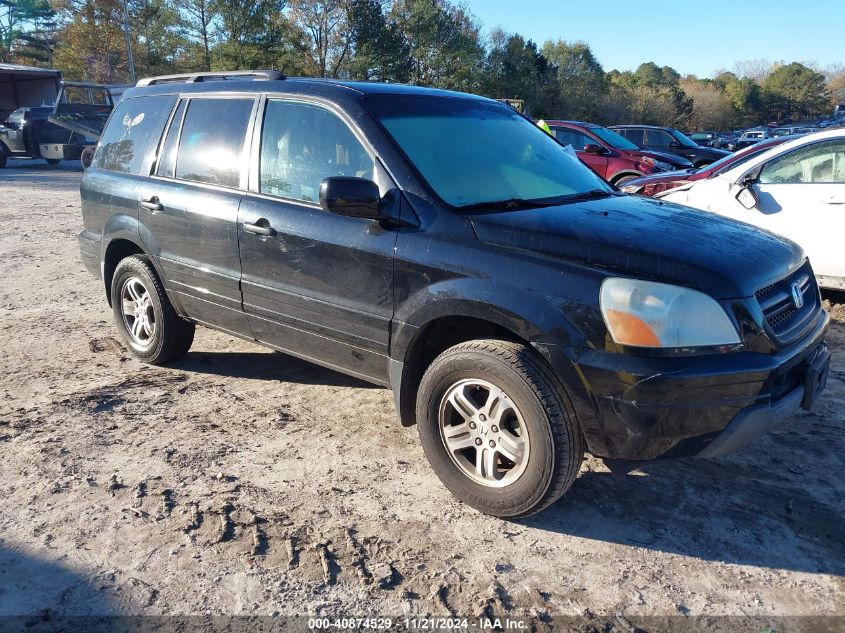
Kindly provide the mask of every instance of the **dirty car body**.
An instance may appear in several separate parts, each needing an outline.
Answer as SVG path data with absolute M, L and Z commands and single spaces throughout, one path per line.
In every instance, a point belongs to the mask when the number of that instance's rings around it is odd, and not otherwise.
M 591 453 L 608 458 L 641 459 L 725 452 L 739 447 L 801 406 L 811 406 L 822 382 L 814 378 L 827 359 L 823 338 L 828 322 L 814 281 L 803 289 L 803 307 L 786 323 L 768 322 L 765 313 L 770 300 L 811 269 L 798 245 L 745 225 L 662 202 L 619 194 L 520 114 L 492 100 L 462 94 L 400 86 L 289 79 L 282 81 L 229 81 L 157 85 L 128 91 L 115 111 L 81 187 L 85 229 L 80 236 L 83 262 L 110 287 L 119 256 L 137 252 L 150 259 L 178 315 L 393 389 L 401 422 L 415 424 L 419 382 L 433 358 L 454 344 L 474 338 L 498 338 L 526 345 L 542 359 Z M 327 110 L 342 122 L 338 134 L 353 134 L 371 159 L 349 168 L 344 186 L 370 180 L 380 197 L 378 218 L 328 213 L 310 190 L 271 179 L 263 191 L 264 161 L 277 160 L 287 141 L 271 144 L 272 159 L 262 155 L 261 132 L 278 123 L 269 114 L 281 102 Z M 733 332 L 722 345 L 620 345 L 605 318 L 601 296 L 620 283 L 679 289 L 724 315 L 725 328 Z M 166 131 L 201 99 L 216 99 L 215 113 L 228 104 L 243 114 L 244 159 L 227 185 L 192 182 L 176 170 L 157 174 L 168 155 Z M 572 190 L 557 196 L 519 198 L 520 192 L 554 190 L 553 172 L 544 172 L 549 160 L 571 173 Z M 142 115 L 153 131 L 133 138 L 132 128 Z M 503 156 L 502 143 L 523 148 L 514 156 Z M 492 140 L 479 131 L 496 130 Z M 190 136 L 186 119 L 180 134 Z

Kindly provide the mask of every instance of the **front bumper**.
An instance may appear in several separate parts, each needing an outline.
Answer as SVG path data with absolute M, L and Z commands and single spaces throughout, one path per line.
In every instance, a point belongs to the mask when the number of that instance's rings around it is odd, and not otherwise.
M 828 355 L 824 337 L 830 318 L 824 313 L 811 333 L 790 348 L 773 355 L 745 351 L 718 355 L 659 358 L 643 358 L 603 351 L 559 348 L 560 357 L 552 362 L 564 373 L 579 376 L 584 397 L 575 399 L 592 406 L 575 407 L 590 452 L 600 457 L 628 460 L 640 460 L 697 455 L 704 457 L 716 456 L 741 448 L 804 406 L 811 406 L 815 396 L 824 386 L 823 376 L 807 377 L 812 363 Z

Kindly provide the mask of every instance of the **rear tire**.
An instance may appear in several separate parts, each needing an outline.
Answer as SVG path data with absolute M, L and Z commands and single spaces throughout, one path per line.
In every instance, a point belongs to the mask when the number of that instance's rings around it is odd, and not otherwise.
M 7 157 L 5 153 L 1 149 L 0 152 L 0 169 L 5 168 L 7 165 Z
M 443 484 L 460 500 L 485 513 L 500 517 L 521 518 L 543 510 L 560 498 L 575 480 L 583 458 L 583 439 L 562 387 L 540 356 L 531 348 L 510 341 L 490 339 L 465 342 L 448 349 L 435 359 L 424 374 L 418 390 L 417 411 L 418 430 L 426 456 Z
M 111 289 L 112 308 L 119 333 L 133 355 L 141 361 L 156 365 L 161 365 L 185 355 L 190 348 L 194 337 L 195 325 L 178 316 L 172 306 L 157 275 L 146 257 L 134 255 L 121 260 L 114 273 Z
M 49 159 L 45 159 L 48 164 L 51 165 L 57 165 L 61 162 L 60 159 L 48 158 Z

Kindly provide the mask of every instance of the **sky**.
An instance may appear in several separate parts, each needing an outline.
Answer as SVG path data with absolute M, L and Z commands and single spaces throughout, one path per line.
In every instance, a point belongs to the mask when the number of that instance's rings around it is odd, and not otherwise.
M 694 0 L 690 2 L 659 0 L 465 0 L 469 10 L 481 21 L 485 34 L 497 26 L 510 33 L 518 33 L 541 44 L 548 39 L 582 40 L 588 43 L 605 70 L 634 70 L 641 62 L 652 61 L 660 66 L 670 65 L 683 75 L 693 73 L 700 77 L 714 76 L 715 71 L 732 68 L 736 61 L 757 59 L 792 62 L 815 62 L 823 68 L 835 64 L 845 64 L 845 0 Z

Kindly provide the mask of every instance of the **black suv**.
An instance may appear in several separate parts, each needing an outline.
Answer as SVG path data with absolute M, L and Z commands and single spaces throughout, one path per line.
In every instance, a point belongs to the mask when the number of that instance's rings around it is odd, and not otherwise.
M 286 78 L 275 72 L 255 72 L 252 77 L 192 75 L 143 80 L 116 106 L 81 185 L 84 229 L 80 236 L 82 260 L 101 279 L 121 335 L 138 359 L 160 365 L 187 353 L 199 323 L 391 388 L 402 424 L 418 424 L 422 445 L 437 475 L 459 498 L 491 515 L 515 517 L 538 511 L 559 498 L 574 481 L 585 451 L 607 458 L 642 460 L 685 455 L 715 456 L 742 446 L 773 424 L 812 404 L 823 385 L 830 357 L 823 339 L 828 323 L 809 262 L 797 244 L 709 213 L 616 192 L 555 140 L 507 105 L 471 95 L 407 86 Z
M 693 163 L 695 167 L 703 167 L 730 154 L 728 151 L 699 145 L 676 128 L 641 125 L 619 125 L 609 127 L 636 145 L 644 149 L 674 153 L 687 159 Z

